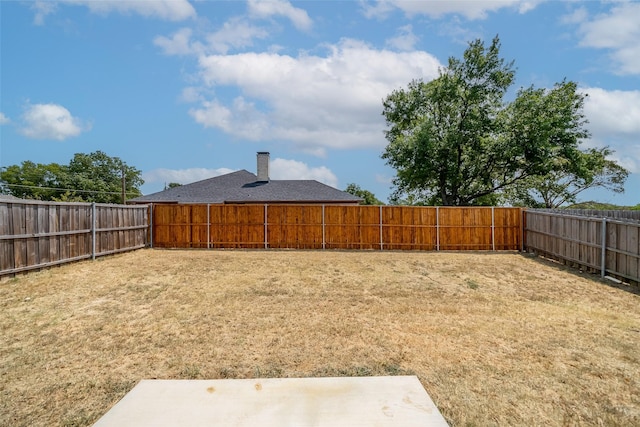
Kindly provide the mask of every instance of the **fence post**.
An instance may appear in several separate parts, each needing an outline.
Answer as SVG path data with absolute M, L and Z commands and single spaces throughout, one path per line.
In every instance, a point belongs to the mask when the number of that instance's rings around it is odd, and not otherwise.
M 267 249 L 268 247 L 268 206 L 265 202 L 264 209 L 264 248 Z
M 439 208 L 440 207 L 436 206 L 436 251 L 439 251 L 440 249 L 440 236 L 439 217 Z
M 95 202 L 92 202 L 92 234 L 92 260 L 95 260 L 96 256 L 96 206 Z
M 493 251 L 497 250 L 495 248 L 495 207 L 491 206 L 491 221 L 492 219 L 491 228 L 491 233 L 492 249 Z
M 602 240 L 601 257 L 601 277 L 604 278 L 606 274 L 606 237 L 607 223 L 607 219 L 605 216 L 602 220 L 602 225 L 601 236 Z
M 323 203 L 322 208 L 322 249 L 326 249 L 325 229 L 325 206 Z

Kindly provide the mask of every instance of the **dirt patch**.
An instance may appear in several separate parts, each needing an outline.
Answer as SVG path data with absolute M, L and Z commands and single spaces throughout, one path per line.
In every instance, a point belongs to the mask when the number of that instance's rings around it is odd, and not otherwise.
M 54 268 L 0 283 L 0 325 L 2 336 L 0 351 L 0 424 L 22 426 L 91 425 L 141 379 L 240 378 L 416 374 L 451 425 L 640 425 L 640 295 L 529 257 L 511 253 L 455 253 L 303 251 L 141 251 Z

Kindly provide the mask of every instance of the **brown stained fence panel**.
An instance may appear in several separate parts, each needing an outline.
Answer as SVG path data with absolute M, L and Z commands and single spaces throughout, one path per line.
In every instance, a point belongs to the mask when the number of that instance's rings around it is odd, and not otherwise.
M 155 205 L 153 222 L 154 226 L 154 246 L 158 247 L 181 248 L 188 248 L 191 244 L 191 205 Z
M 495 250 L 521 250 L 523 243 L 523 228 L 521 223 L 522 217 L 522 213 L 519 209 L 495 207 L 494 210 L 494 234 Z
M 413 211 L 413 239 L 411 249 L 418 250 L 434 250 L 439 249 L 438 242 L 437 216 L 439 212 L 439 209 L 428 207 L 419 207 Z
M 264 248 L 264 223 L 265 221 L 264 206 L 258 205 L 249 205 L 246 210 L 246 221 L 242 224 L 240 224 L 239 232 L 237 241 L 240 248 L 243 242 L 247 242 L 250 248 Z
M 405 227 L 403 221 L 403 206 L 391 206 L 383 208 L 382 215 L 383 226 L 382 233 L 382 239 L 384 243 L 383 249 L 395 250 L 399 250 L 403 249 L 403 234 Z
M 269 205 L 266 207 L 267 215 L 267 219 L 268 239 L 267 246 L 273 248 L 323 249 L 323 207 L 319 205 Z
M 208 218 L 204 218 L 207 205 L 153 205 L 153 247 L 262 248 L 401 250 L 520 250 L 522 246 L 522 211 L 518 208 L 484 208 L 470 207 L 458 208 L 395 206 L 268 204 L 208 205 Z
M 260 205 L 208 205 L 209 214 L 209 226 L 207 230 L 209 237 L 209 247 L 214 248 L 259 248 L 264 247 L 264 206 Z M 207 205 L 203 205 L 206 209 Z M 203 227 L 200 231 L 204 231 Z
M 464 207 L 459 208 L 439 208 L 440 245 L 441 250 L 492 250 L 492 208 Z
M 345 206 L 327 205 L 325 209 L 325 247 L 328 249 L 378 249 L 380 245 L 379 237 L 380 231 L 378 211 L 379 213 L 379 208 L 372 206 Z
M 190 220 L 191 230 L 190 228 L 191 242 L 190 247 L 195 248 L 209 248 L 209 238 L 208 231 L 209 227 L 208 223 L 209 219 L 208 205 L 192 205 L 190 213 Z
M 401 250 L 433 250 L 437 249 L 437 208 L 427 207 L 392 206 L 382 208 L 383 219 L 382 232 L 384 249 Z
M 376 206 L 353 206 L 354 212 L 357 212 L 356 216 L 359 228 L 360 244 L 359 249 L 380 249 L 380 209 Z

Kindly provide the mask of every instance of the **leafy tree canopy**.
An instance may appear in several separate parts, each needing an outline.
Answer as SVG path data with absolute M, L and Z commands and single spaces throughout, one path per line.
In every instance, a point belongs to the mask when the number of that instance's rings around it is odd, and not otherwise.
M 520 89 L 511 103 L 504 99 L 515 78 L 514 62 L 506 62 L 500 55 L 500 41 L 496 36 L 488 48 L 480 39 L 470 43 L 462 59 L 450 58 L 447 67 L 440 70 L 439 77 L 429 82 L 418 80 L 412 81 L 407 88 L 393 91 L 383 102 L 383 114 L 389 127 L 385 134 L 389 143 L 381 157 L 396 170 L 395 189 L 392 200 L 410 200 L 416 204 L 465 205 L 495 204 L 508 188 L 533 177 L 548 176 L 558 169 L 559 164 L 574 164 L 584 159 L 578 146 L 581 140 L 589 137 L 583 112 L 584 95 L 578 93 L 576 83 L 565 81 L 555 84 L 552 89 L 539 89 L 532 87 Z
M 50 164 L 36 164 L 30 161 L 25 161 L 20 165 L 13 165 L 0 169 L 0 179 L 4 192 L 20 198 L 44 200 L 97 202 L 102 203 L 122 203 L 123 177 L 126 197 L 131 198 L 141 195 L 139 188 L 144 182 L 141 177 L 141 171 L 127 164 L 118 157 L 111 157 L 100 150 L 89 154 L 76 153 L 68 165 Z
M 373 193 L 367 190 L 363 189 L 358 185 L 354 183 L 350 183 L 345 190 L 346 192 L 358 197 L 362 198 L 363 200 L 362 204 L 367 205 L 384 205 L 384 203 L 375 197 Z
M 565 205 L 576 203 L 577 197 L 580 193 L 588 189 L 597 187 L 604 188 L 616 193 L 624 193 L 624 184 L 628 176 L 629 172 L 614 161 L 607 158 L 613 153 L 609 148 L 595 149 L 591 148 L 580 152 L 577 160 L 571 163 L 559 159 L 554 170 L 545 175 L 531 176 L 519 182 L 505 191 L 505 200 L 513 205 L 540 208 L 558 208 Z

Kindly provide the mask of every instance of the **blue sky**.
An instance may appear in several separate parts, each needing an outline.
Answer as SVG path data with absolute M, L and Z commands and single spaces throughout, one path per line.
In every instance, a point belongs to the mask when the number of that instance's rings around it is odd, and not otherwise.
M 386 202 L 394 173 L 380 157 L 385 147 L 382 99 L 394 89 L 405 87 L 413 78 L 432 79 L 450 56 L 460 57 L 468 42 L 479 37 L 488 43 L 497 33 L 502 41 L 502 56 L 516 62 L 517 80 L 514 90 L 522 86 L 549 87 L 565 78 L 575 81 L 588 96 L 585 108 L 592 137 L 583 146 L 609 146 L 615 150 L 615 159 L 632 172 L 622 196 L 595 190 L 579 198 L 634 206 L 640 199 L 640 2 L 523 1 L 249 1 L 145 0 L 123 1 L 66 0 L 62 1 L 0 1 L 0 167 L 27 161 L 67 164 L 74 154 L 101 150 L 143 171 L 145 195 L 160 190 L 169 182 L 187 183 L 243 168 L 255 173 L 257 151 L 271 152 L 271 179 L 316 179 L 340 189 L 354 182 Z

